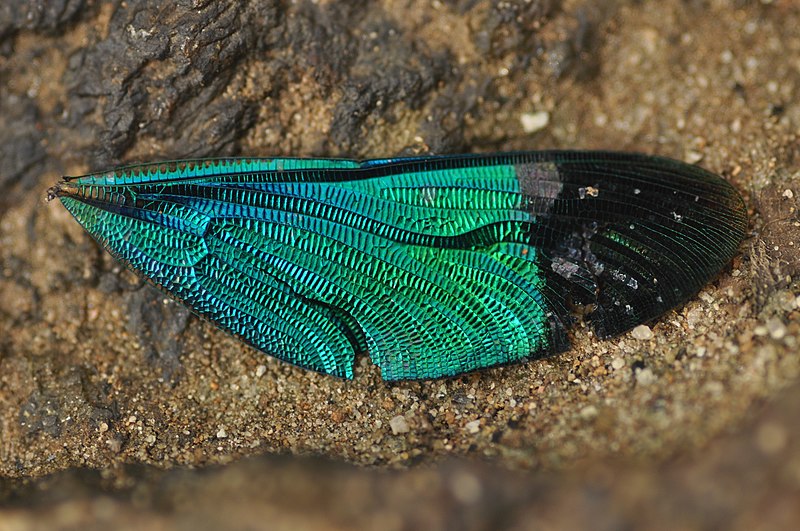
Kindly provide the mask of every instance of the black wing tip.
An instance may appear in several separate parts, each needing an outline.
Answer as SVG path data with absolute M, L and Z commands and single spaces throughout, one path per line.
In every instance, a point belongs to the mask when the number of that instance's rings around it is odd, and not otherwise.
M 561 257 L 584 270 L 594 282 L 594 294 L 587 300 L 575 300 L 580 304 L 588 304 L 591 309 L 584 317 L 599 338 L 609 338 L 626 332 L 638 325 L 652 321 L 689 300 L 730 263 L 746 235 L 748 220 L 746 204 L 737 189 L 726 179 L 706 169 L 680 160 L 634 153 L 598 152 L 555 152 L 552 159 L 558 168 L 558 178 L 564 187 L 557 200 L 560 216 L 543 220 L 543 224 L 570 222 L 571 229 L 559 228 L 563 241 L 555 241 L 554 258 Z M 583 293 L 569 276 L 559 280 L 573 299 Z M 587 186 L 597 187 L 594 194 L 580 193 Z

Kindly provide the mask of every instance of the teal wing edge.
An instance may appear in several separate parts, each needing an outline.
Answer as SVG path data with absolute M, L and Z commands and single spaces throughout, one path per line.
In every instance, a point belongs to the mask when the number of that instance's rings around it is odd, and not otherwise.
M 573 303 L 587 305 L 596 331 L 603 336 L 618 333 L 657 316 L 691 296 L 731 258 L 745 229 L 741 201 L 724 180 L 688 165 L 654 157 L 590 152 L 534 152 L 524 153 L 357 161 L 312 159 L 231 159 L 146 165 L 66 180 L 51 191 L 94 238 L 121 261 L 200 315 L 266 353 L 293 364 L 350 379 L 357 354 L 368 352 L 386 380 L 439 378 L 564 351 Z

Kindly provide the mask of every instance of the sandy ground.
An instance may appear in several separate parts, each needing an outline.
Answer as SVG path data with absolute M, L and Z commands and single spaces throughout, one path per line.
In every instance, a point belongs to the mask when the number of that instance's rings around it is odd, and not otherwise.
M 598 527 L 747 527 L 757 520 L 764 528 L 797 525 L 800 488 L 800 434 L 797 430 L 800 323 L 800 153 L 797 146 L 800 129 L 800 5 L 786 1 L 609 2 L 600 7 L 580 2 L 386 2 L 209 3 L 163 10 L 140 1 L 120 4 L 61 2 L 58 8 L 0 8 L 0 443 L 0 521 L 19 529 L 106 523 L 162 526 L 226 523 L 242 527 L 269 520 L 277 527 L 509 527 L 550 529 L 598 522 Z M 45 190 L 60 177 L 131 161 L 234 154 L 368 157 L 401 154 L 550 148 L 602 148 L 650 152 L 698 163 L 732 181 L 751 208 L 751 233 L 729 268 L 689 303 L 651 324 L 652 338 L 599 341 L 583 328 L 573 338 L 576 347 L 562 356 L 440 381 L 386 384 L 365 356 L 351 382 L 306 372 L 252 351 L 168 301 L 105 255 L 57 203 L 45 204 Z M 224 507 L 219 522 L 208 514 L 210 500 Z

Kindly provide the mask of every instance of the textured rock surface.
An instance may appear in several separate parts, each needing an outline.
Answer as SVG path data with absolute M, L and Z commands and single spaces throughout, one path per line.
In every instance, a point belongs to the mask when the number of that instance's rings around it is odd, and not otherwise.
M 460 461 L 390 473 L 361 469 L 318 459 L 263 456 L 201 471 L 164 471 L 128 465 L 117 472 L 113 483 L 101 473 L 73 469 L 6 496 L 9 505 L 0 515 L 7 529 L 50 529 L 67 525 L 75 529 L 258 529 L 267 526 L 271 529 L 467 529 L 592 529 L 600 531 L 624 529 L 793 529 L 800 518 L 800 506 L 795 502 L 800 494 L 800 429 L 796 422 L 800 400 L 800 386 L 795 385 L 768 408 L 760 408 L 760 421 L 746 424 L 746 434 L 720 438 L 699 457 L 655 467 L 627 465 L 619 462 L 592 463 L 581 470 L 533 475 L 472 462 Z
M 795 521 L 798 515 L 786 501 L 800 486 L 795 428 L 797 393 L 793 385 L 800 371 L 799 170 L 800 10 L 795 2 L 613 2 L 533 1 L 520 4 L 468 2 L 179 2 L 167 9 L 134 0 L 122 3 L 6 2 L 0 12 L 0 440 L 1 518 L 44 529 L 85 509 L 102 518 L 158 524 L 190 519 L 187 499 L 217 499 L 221 490 L 242 493 L 226 499 L 233 518 L 270 517 L 336 527 L 386 521 L 398 527 L 418 521 L 440 526 L 468 516 L 493 525 L 489 500 L 505 500 L 524 524 L 536 528 L 536 514 L 567 525 L 573 499 L 589 522 L 639 524 L 652 517 L 684 518 L 674 507 L 689 503 L 688 526 L 747 525 L 766 507 L 766 522 Z M 352 383 L 312 374 L 270 360 L 192 317 L 128 274 L 97 248 L 58 204 L 44 204 L 44 191 L 64 173 L 75 174 L 129 161 L 231 154 L 365 156 L 560 147 L 640 150 L 695 161 L 727 177 L 744 193 L 753 211 L 753 235 L 728 271 L 690 303 L 651 325 L 651 340 L 625 336 L 603 343 L 579 331 L 574 350 L 557 358 L 442 381 L 386 385 L 368 363 L 359 366 Z M 160 472 L 163 467 L 221 464 L 264 453 L 311 454 L 356 464 L 412 469 L 390 475 L 316 461 L 267 458 L 211 472 Z M 255 471 L 284 479 L 286 493 L 244 496 Z M 326 488 L 338 493 L 343 515 L 326 521 L 326 498 Z M 528 135 L 523 117 L 547 112 L 547 124 Z M 706 519 L 696 498 L 709 499 L 717 516 Z M 766 401 L 774 423 L 756 421 Z M 751 500 L 760 483 L 768 494 Z M 468 464 L 488 457 L 493 465 Z M 448 465 L 418 466 L 446 459 Z

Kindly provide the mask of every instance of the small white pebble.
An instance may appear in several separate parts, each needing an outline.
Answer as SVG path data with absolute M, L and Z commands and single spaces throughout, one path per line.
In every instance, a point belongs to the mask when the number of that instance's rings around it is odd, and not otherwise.
M 598 413 L 597 408 L 593 405 L 588 405 L 581 409 L 580 413 L 580 417 L 586 420 L 591 420 L 597 417 Z
M 773 94 L 777 92 L 779 88 L 778 82 L 774 80 L 770 80 L 769 82 L 768 80 L 766 87 L 768 92 L 773 93 Z
M 638 385 L 647 386 L 655 382 L 657 378 L 650 368 L 645 368 L 640 370 L 636 374 L 636 379 Z
M 699 298 L 708 304 L 712 304 L 715 300 L 713 296 L 709 293 L 704 291 L 698 295 Z
M 469 434 L 475 434 L 479 433 L 480 429 L 480 420 L 476 419 L 465 424 L 465 428 Z
M 482 494 L 482 488 L 479 479 L 474 475 L 464 472 L 460 472 L 455 474 L 451 480 L 450 485 L 454 498 L 464 505 L 471 505 L 477 503 Z
M 524 113 L 520 115 L 520 120 L 524 133 L 533 133 L 544 129 L 549 123 L 549 113 L 545 111 L 538 111 L 540 112 L 528 113 Z
M 625 365 L 626 364 L 624 359 L 620 357 L 619 357 L 612 359 L 611 365 L 612 369 L 617 370 L 618 370 L 622 369 Z
M 784 338 L 786 334 L 786 326 L 780 318 L 776 317 L 773 317 L 767 320 L 766 327 L 771 337 L 776 340 L 779 340 Z
M 266 366 L 262 364 L 263 365 L 258 365 L 256 369 L 256 377 L 260 377 L 264 375 L 266 372 Z
M 634 339 L 641 340 L 650 340 L 654 338 L 654 335 L 652 331 L 649 326 L 642 324 L 635 327 L 632 331 L 632 335 Z
M 703 322 L 706 317 L 704 312 L 701 308 L 697 307 L 692 309 L 687 312 L 686 320 L 687 324 L 690 329 L 694 329 Z
M 220 427 L 220 428 L 216 434 L 216 436 L 218 439 L 222 439 L 227 438 L 227 434 L 224 428 L 225 427 Z
M 392 418 L 389 423 L 392 433 L 395 435 L 407 433 L 410 431 L 409 426 L 404 416 L 399 415 Z
M 787 188 L 783 193 L 782 195 L 784 198 L 791 199 L 794 197 L 794 193 L 793 190 Z
M 686 152 L 686 153 L 684 158 L 686 162 L 690 164 L 694 164 L 700 162 L 704 157 L 703 153 L 697 152 L 699 151 L 690 150 Z

